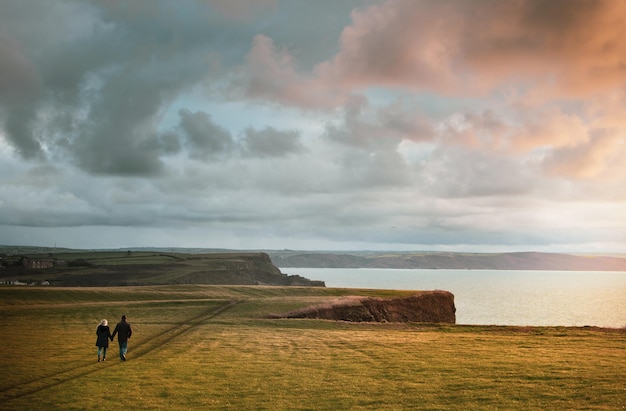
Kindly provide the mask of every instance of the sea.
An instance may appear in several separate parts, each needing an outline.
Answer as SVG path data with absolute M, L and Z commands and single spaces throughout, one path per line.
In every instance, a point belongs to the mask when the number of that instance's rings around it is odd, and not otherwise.
M 341 268 L 301 268 L 285 267 L 280 270 L 289 275 L 298 274 L 312 280 L 323 280 L 327 287 L 408 290 L 445 290 L 455 294 L 456 324 L 479 325 L 546 326 L 591 326 L 617 328 L 626 327 L 626 272 L 603 271 L 456 270 Z

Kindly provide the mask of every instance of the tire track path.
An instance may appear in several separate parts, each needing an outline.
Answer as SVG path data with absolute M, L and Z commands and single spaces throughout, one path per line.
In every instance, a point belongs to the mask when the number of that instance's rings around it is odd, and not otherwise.
M 77 366 L 48 375 L 40 377 L 4 388 L 0 390 L 0 410 L 5 402 L 14 399 L 37 393 L 37 392 L 60 385 L 73 380 L 101 371 L 106 368 L 120 365 L 116 360 L 104 363 L 99 363 L 96 368 L 93 363 Z M 221 314 L 236 305 L 246 300 L 245 299 L 231 301 L 217 308 L 213 306 L 193 317 L 187 319 L 166 329 L 155 336 L 149 336 L 139 343 L 133 348 L 133 360 L 144 356 L 186 333 L 201 324 Z

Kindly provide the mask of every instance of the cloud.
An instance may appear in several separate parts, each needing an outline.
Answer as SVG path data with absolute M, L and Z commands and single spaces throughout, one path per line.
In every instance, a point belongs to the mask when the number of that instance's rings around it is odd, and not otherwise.
M 82 16 L 91 24 L 90 30 L 84 30 L 80 24 L 69 24 L 68 32 L 82 35 L 66 35 L 58 40 L 63 45 L 52 53 L 45 48 L 47 32 L 35 30 L 23 38 L 39 45 L 31 50 L 31 60 L 37 61 L 35 75 L 46 92 L 37 94 L 22 105 L 11 101 L 5 109 L 4 131 L 18 152 L 26 158 L 50 159 L 60 157 L 69 158 L 75 166 L 92 174 L 157 175 L 163 171 L 163 151 L 159 139 L 161 114 L 180 94 L 203 82 L 215 67 L 211 58 L 212 36 L 217 29 L 206 25 L 200 16 L 188 14 L 190 4 L 182 4 L 178 14 L 170 14 L 167 4 L 137 1 L 126 10 L 121 3 L 95 2 L 90 6 L 83 4 L 67 5 L 66 10 Z M 56 11 L 60 3 L 45 2 L 38 4 L 42 10 Z M 25 61 L 15 52 L 9 53 L 3 46 L 3 55 L 10 55 L 23 66 Z M 33 19 L 26 12 L 26 4 L 18 15 Z M 16 72 L 16 62 L 3 71 Z M 52 37 L 61 32 L 58 28 L 52 31 Z M 44 18 L 43 28 L 49 26 Z
M 31 122 L 35 112 L 33 105 L 39 90 L 39 80 L 33 67 L 21 48 L 17 43 L 0 32 L 0 113 L 4 111 L 7 119 L 5 125 L 9 141 L 14 144 L 18 152 L 26 158 L 33 158 L 40 155 L 39 145 L 33 136 Z
M 447 33 L 451 31 L 454 22 L 444 27 L 440 20 L 420 11 L 424 4 L 431 3 L 397 1 L 384 3 L 353 11 L 352 16 L 353 23 L 343 31 L 340 41 L 340 49 L 334 59 L 319 66 L 318 71 L 321 75 L 352 86 L 382 85 L 393 86 L 409 85 L 413 87 L 422 87 L 426 85 L 436 89 L 444 87 L 453 74 L 448 64 Z
M 232 150 L 234 144 L 231 136 L 229 132 L 214 123 L 209 114 L 202 112 L 191 113 L 188 109 L 179 111 L 180 119 L 180 123 L 179 127 L 181 131 L 185 136 L 190 146 L 191 157 L 200 159 L 217 156 Z
M 413 141 L 427 141 L 432 140 L 435 134 L 433 127 L 433 121 L 423 114 L 419 106 L 416 107 L 408 102 L 400 100 L 397 100 L 389 104 L 381 107 L 377 111 L 377 117 L 380 122 L 382 128 L 396 133 L 403 138 Z
M 251 20 L 261 12 L 267 9 L 274 9 L 277 5 L 277 0 L 258 0 L 254 2 L 250 2 L 245 0 L 209 0 L 208 3 L 225 17 L 236 20 Z
M 420 173 L 427 183 L 425 192 L 438 197 L 465 198 L 497 196 L 516 196 L 529 194 L 538 183 L 535 165 L 525 159 L 482 151 L 453 146 L 440 148 L 434 151 L 429 160 L 423 167 Z
M 626 13 L 626 4 L 618 1 L 556 0 L 548 3 L 538 0 L 518 0 L 511 3 L 504 3 L 494 0 L 438 2 L 433 1 L 393 0 L 352 11 L 352 23 L 343 30 L 339 43 L 339 50 L 333 58 L 320 63 L 310 73 L 298 73 L 291 55 L 286 49 L 277 48 L 271 38 L 261 35 L 257 36 L 251 49 L 246 66 L 249 73 L 248 93 L 304 106 L 324 106 L 343 103 L 352 90 L 370 87 L 406 87 L 416 90 L 427 90 L 453 95 L 484 95 L 502 87 L 513 87 L 543 100 L 562 97 L 582 98 L 623 85 L 626 79 L 623 68 L 626 48 L 626 32 L 621 19 Z
M 32 65 L 24 54 L 20 46 L 13 40 L 5 36 L 0 32 L 0 63 L 0 102 L 6 104 L 15 99 L 19 100 L 34 93 L 38 89 L 39 83 L 35 71 Z
M 402 247 L 424 244 L 511 246 L 588 241 L 618 243 L 607 227 L 624 227 L 625 133 L 624 4 L 618 1 L 455 0 L 446 2 L 423 0 L 309 2 L 180 0 L 174 3 L 137 0 L 127 2 L 34 0 L 6 2 L 0 6 L 0 227 L 15 238 L 55 238 L 54 231 L 88 240 L 87 227 L 105 233 L 107 246 L 115 243 L 114 235 L 142 246 L 152 239 L 175 245 L 250 246 L 308 244 Z
M 322 79 L 312 76 L 298 73 L 296 65 L 288 50 L 276 47 L 272 39 L 263 35 L 256 35 L 251 48 L 246 58 L 246 63 L 243 67 L 241 77 L 238 81 L 244 89 L 245 95 L 249 97 L 265 99 L 288 105 L 293 104 L 305 108 L 331 108 L 344 103 L 349 97 L 344 91 L 335 90 Z
M 626 76 L 623 69 L 624 53 L 626 49 L 625 29 L 621 21 L 626 12 L 626 4 L 618 1 L 595 2 L 559 0 L 548 2 L 533 0 L 521 0 L 510 3 L 488 0 L 472 2 L 450 2 L 398 0 L 390 1 L 353 12 L 353 24 L 342 33 L 340 50 L 333 60 L 324 64 L 323 73 L 339 81 L 360 86 L 373 85 L 405 86 L 449 93 L 483 93 L 508 81 L 515 81 L 536 87 L 549 87 L 553 95 L 584 96 L 623 84 Z
M 280 157 L 285 155 L 298 153 L 305 149 L 300 139 L 299 133 L 295 130 L 285 131 L 275 129 L 270 126 L 262 130 L 256 130 L 252 128 L 246 129 L 244 141 L 245 151 L 248 155 L 264 157 Z
M 580 179 L 592 178 L 601 176 L 605 179 L 622 178 L 626 177 L 624 173 L 624 167 L 620 165 L 626 153 L 626 139 L 624 135 L 624 129 L 616 130 L 598 130 L 593 133 L 589 141 L 569 147 L 556 150 L 544 161 L 544 166 L 548 173 L 553 175 Z M 621 169 L 621 175 L 606 175 L 610 173 Z
M 524 113 L 521 123 L 512 134 L 510 144 L 514 149 L 527 151 L 543 147 L 549 147 L 557 149 L 563 147 L 568 147 L 578 145 L 586 142 L 589 138 L 588 133 L 590 128 L 583 121 L 580 116 L 566 114 L 555 108 L 550 108 L 531 115 Z

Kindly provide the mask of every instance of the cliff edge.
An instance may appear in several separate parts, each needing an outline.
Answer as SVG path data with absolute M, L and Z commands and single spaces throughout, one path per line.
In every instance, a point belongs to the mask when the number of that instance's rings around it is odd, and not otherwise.
M 325 286 L 323 281 L 310 280 L 302 276 L 284 274 L 272 262 L 268 254 L 259 252 L 218 253 L 195 254 L 129 251 L 75 252 L 0 256 L 0 282 L 11 284 L 45 284 L 55 286 L 127 286 L 184 284 L 306 286 Z
M 454 324 L 456 320 L 455 315 L 454 295 L 447 291 L 436 290 L 419 292 L 406 298 L 389 298 L 361 297 L 357 296 L 343 298 L 324 305 L 318 305 L 274 316 L 271 318 L 302 318 L 323 319 L 356 322 L 417 322 L 440 323 L 450 323 Z

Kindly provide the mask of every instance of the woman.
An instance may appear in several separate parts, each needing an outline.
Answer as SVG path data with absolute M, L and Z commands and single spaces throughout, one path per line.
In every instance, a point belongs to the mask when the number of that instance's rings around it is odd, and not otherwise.
M 98 326 L 96 332 L 97 338 L 96 345 L 98 348 L 98 362 L 101 362 L 101 353 L 102 355 L 102 361 L 107 361 L 106 360 L 106 356 L 107 350 L 109 344 L 109 340 L 112 339 L 111 333 L 106 319 L 103 319 Z

